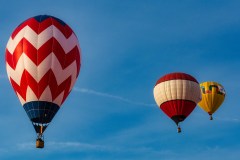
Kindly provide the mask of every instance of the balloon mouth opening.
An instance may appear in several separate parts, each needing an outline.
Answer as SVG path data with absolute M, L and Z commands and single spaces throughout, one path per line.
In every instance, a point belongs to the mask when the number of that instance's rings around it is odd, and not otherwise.
M 184 121 L 186 117 L 185 115 L 174 115 L 176 116 L 172 116 L 171 118 L 176 124 L 177 125 L 179 124 L 177 123 Z
M 179 124 L 181 122 L 185 120 L 186 116 L 182 115 L 174 115 L 176 116 L 172 116 L 171 119 L 176 123 L 177 127 L 177 133 L 181 133 L 181 128 Z

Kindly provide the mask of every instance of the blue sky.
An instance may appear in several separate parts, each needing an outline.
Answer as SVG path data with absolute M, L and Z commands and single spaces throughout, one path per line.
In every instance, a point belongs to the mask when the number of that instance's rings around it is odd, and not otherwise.
M 99 1 L 93 0 L 84 1 L 70 0 L 66 1 L 62 0 L 55 1 L 41 0 L 37 1 L 23 0 L 19 1 L 9 0 L 0 0 L 0 80 L 0 95 L 1 99 L 0 106 L 0 126 L 1 130 L 0 159 L 7 160 L 17 159 L 74 160 L 82 159 L 87 160 L 145 160 L 149 159 L 174 160 L 200 160 L 204 159 L 235 160 L 240 157 L 239 151 L 240 147 L 240 108 L 239 104 L 240 78 L 239 70 L 240 64 L 239 48 L 240 38 L 240 2 L 236 0 L 225 1 L 221 0 L 197 0 L 193 1 L 187 0 L 170 0 L 166 1 L 160 0 L 103 0 Z M 28 18 L 41 14 L 46 14 L 55 16 L 63 20 L 70 25 L 78 37 L 82 51 L 82 65 L 79 77 L 73 90 L 45 133 L 45 146 L 43 150 L 35 149 L 35 132 L 25 112 L 11 87 L 6 75 L 5 62 L 5 48 L 10 35 L 17 25 Z M 209 121 L 209 116 L 198 107 L 182 124 L 182 133 L 177 135 L 175 123 L 167 118 L 157 106 L 153 98 L 153 87 L 158 78 L 167 73 L 177 71 L 185 72 L 192 75 L 200 82 L 212 80 L 221 83 L 225 88 L 227 95 L 224 103 L 214 116 L 214 121 Z

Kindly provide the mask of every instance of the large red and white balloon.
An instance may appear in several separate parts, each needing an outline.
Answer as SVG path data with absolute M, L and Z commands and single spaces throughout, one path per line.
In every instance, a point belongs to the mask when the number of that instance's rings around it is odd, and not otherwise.
M 64 22 L 56 17 L 45 15 L 40 15 L 28 19 L 19 25 L 13 32 L 7 44 L 6 51 L 6 67 L 9 79 L 20 101 L 32 122 L 37 133 L 41 132 L 39 126 L 43 125 L 45 129 L 69 94 L 79 74 L 81 64 L 80 61 L 80 49 L 77 37 L 70 27 Z

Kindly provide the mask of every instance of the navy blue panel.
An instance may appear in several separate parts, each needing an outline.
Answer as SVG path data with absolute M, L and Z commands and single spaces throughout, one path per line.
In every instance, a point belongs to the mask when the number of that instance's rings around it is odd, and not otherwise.
M 39 23 L 41 22 L 50 17 L 51 16 L 45 15 L 39 15 L 32 18 L 36 19 Z
M 66 24 L 66 23 L 59 19 L 55 17 L 47 15 L 39 15 L 32 18 L 36 19 L 39 23 L 41 22 L 48 18 L 50 18 L 50 17 L 54 19 L 60 23 L 61 25 L 65 26 Z
M 42 101 L 33 101 L 31 102 L 25 103 L 23 106 L 28 116 L 32 122 L 39 123 L 50 123 L 53 118 L 59 109 L 59 106 L 56 104 L 50 102 Z
M 67 24 L 65 22 L 60 19 L 59 19 L 55 17 L 51 16 L 53 18 L 58 21 L 61 25 L 65 26 Z

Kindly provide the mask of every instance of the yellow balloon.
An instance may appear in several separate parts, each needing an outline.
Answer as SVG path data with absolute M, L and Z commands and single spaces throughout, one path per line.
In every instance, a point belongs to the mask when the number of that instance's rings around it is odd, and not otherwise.
M 198 104 L 202 109 L 210 115 L 210 120 L 212 120 L 212 114 L 220 107 L 223 102 L 225 98 L 226 93 L 222 85 L 216 82 L 208 81 L 210 82 L 204 82 L 200 84 L 201 91 L 202 97 L 202 99 Z

